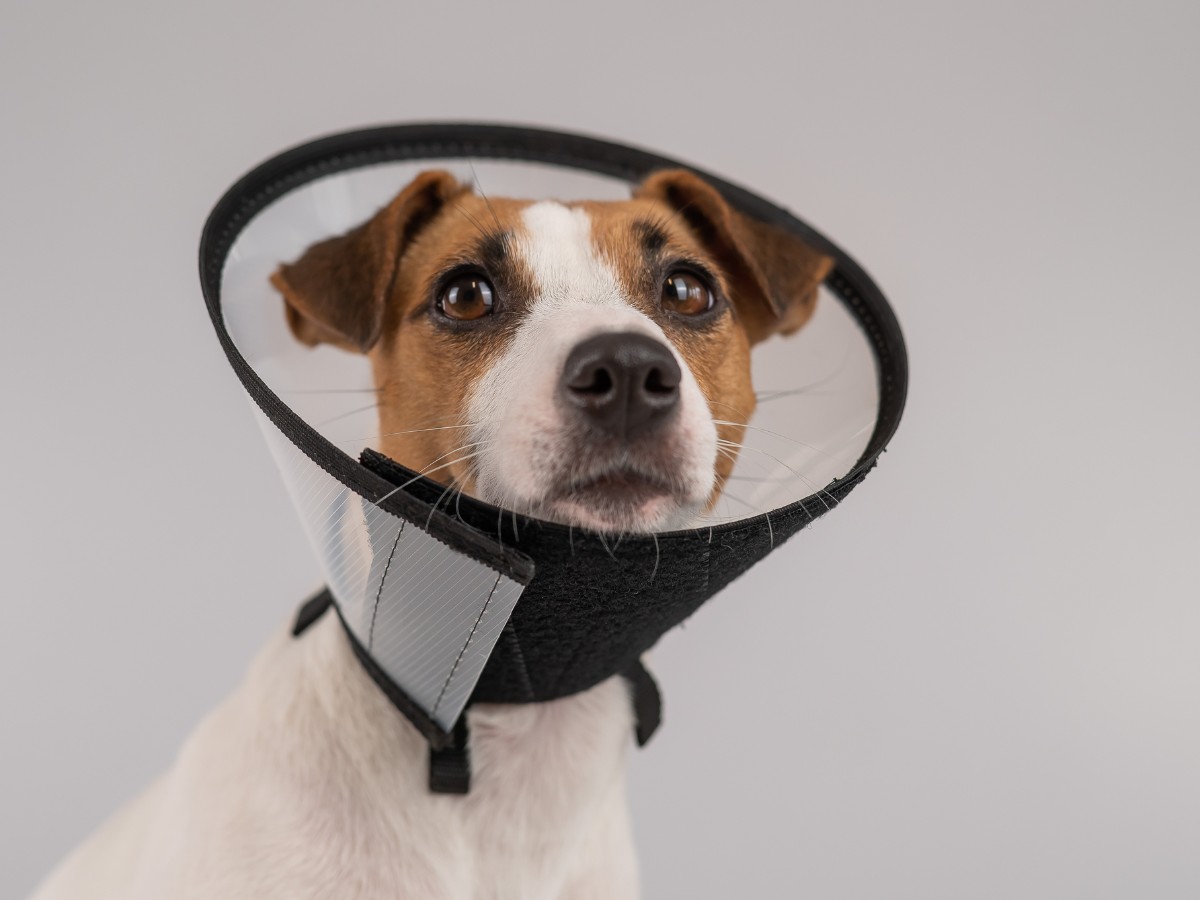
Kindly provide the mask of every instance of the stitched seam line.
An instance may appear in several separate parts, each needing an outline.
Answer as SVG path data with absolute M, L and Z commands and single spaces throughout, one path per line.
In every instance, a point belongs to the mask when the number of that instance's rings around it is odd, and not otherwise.
M 431 715 L 435 715 L 465 653 L 492 599 L 502 576 L 498 573 L 496 579 L 480 612 L 442 687 L 431 711 Z
M 373 638 L 378 610 L 380 604 L 382 592 L 390 567 L 393 558 L 405 528 L 407 520 L 401 520 L 401 525 L 396 538 L 385 565 L 380 581 L 372 612 L 369 628 L 367 645 L 368 649 L 373 649 Z

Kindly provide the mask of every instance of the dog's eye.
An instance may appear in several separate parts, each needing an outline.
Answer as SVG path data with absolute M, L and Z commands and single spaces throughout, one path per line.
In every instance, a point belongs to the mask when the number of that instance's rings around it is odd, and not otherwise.
M 464 275 L 455 278 L 445 286 L 439 299 L 439 307 L 448 317 L 458 320 L 475 320 L 491 313 L 493 309 L 494 293 L 492 286 L 485 280 L 475 275 Z
M 683 315 L 694 316 L 709 311 L 715 306 L 715 300 L 712 290 L 705 281 L 693 273 L 680 271 L 670 274 L 663 284 L 662 303 L 667 310 Z

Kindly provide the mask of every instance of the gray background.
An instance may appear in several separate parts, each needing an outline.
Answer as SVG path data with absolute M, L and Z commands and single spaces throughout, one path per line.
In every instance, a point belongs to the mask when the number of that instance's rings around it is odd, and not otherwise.
M 890 453 L 845 507 L 757 568 L 661 645 L 655 668 L 667 691 L 667 727 L 633 763 L 633 802 L 648 897 L 1193 898 L 1200 895 L 1200 632 L 1197 501 L 1200 196 L 1196 4 L 1001 3 L 681 5 L 560 4 L 518 13 L 505 4 L 200 3 L 36 4 L 7 0 L 0 15 L 0 367 L 4 626 L 0 631 L 0 897 L 21 896 L 50 865 L 165 765 L 199 717 L 233 687 L 256 649 L 314 583 L 315 569 L 275 469 L 204 316 L 194 273 L 197 232 L 212 202 L 243 170 L 286 145 L 332 130 L 392 119 L 497 118 L 586 130 L 688 158 L 778 198 L 849 248 L 889 291 L 907 332 L 914 368 L 909 412 Z

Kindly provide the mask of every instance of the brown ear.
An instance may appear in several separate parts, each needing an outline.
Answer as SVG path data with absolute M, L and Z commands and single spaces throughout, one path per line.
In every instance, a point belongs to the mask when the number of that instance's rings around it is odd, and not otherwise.
M 673 208 L 718 259 L 731 282 L 732 297 L 752 342 L 757 342 L 776 332 L 791 334 L 805 324 L 815 308 L 818 287 L 833 268 L 834 261 L 789 232 L 734 211 L 715 188 L 695 174 L 682 169 L 659 171 L 645 178 L 634 196 L 661 200 Z
M 421 228 L 430 221 L 450 197 L 465 190 L 447 171 L 427 171 L 417 176 L 398 196 L 365 223 L 340 236 L 311 245 L 296 262 L 282 265 L 271 277 L 271 281 L 284 297 L 287 321 L 296 338 L 309 346 L 327 342 L 348 350 L 365 353 L 378 341 L 383 328 L 385 306 L 404 250 Z

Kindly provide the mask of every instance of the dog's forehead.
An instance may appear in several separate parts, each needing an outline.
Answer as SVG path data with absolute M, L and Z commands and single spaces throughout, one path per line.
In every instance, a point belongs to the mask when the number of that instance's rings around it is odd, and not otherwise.
M 531 275 L 539 292 L 543 297 L 603 304 L 621 302 L 625 293 L 616 274 L 596 243 L 590 212 L 581 206 L 570 206 L 554 201 L 542 201 L 529 204 L 521 211 L 519 228 L 514 235 L 513 248 L 517 257 Z
M 699 251 L 688 232 L 654 201 L 635 199 L 624 201 L 583 201 L 571 204 L 552 201 L 529 202 L 519 212 L 519 225 L 513 236 L 513 248 L 519 261 L 533 277 L 544 296 L 568 295 L 583 302 L 627 301 L 646 292 L 646 277 L 655 267 L 666 248 L 695 255 Z

